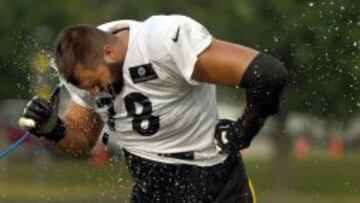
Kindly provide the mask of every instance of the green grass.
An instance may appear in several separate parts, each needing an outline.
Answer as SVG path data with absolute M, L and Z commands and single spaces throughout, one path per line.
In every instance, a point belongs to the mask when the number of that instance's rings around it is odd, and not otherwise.
M 295 203 L 311 202 L 318 203 L 336 203 L 351 202 L 355 203 L 360 202 L 360 173 L 358 172 L 360 168 L 360 155 L 354 154 L 349 154 L 340 160 L 332 160 L 322 156 L 318 156 L 302 160 L 292 160 L 290 166 L 288 185 L 284 188 L 279 188 L 274 185 L 274 180 L 277 176 L 277 173 L 273 171 L 273 167 L 274 163 L 268 161 L 250 160 L 246 160 L 247 171 L 249 175 L 253 180 L 258 194 L 257 195 L 261 202 L 282 202 L 286 203 L 290 202 Z
M 12 162 L 0 165 L 1 169 L 0 182 L 0 202 L 27 202 L 117 202 L 128 199 L 129 192 L 132 184 L 126 169 L 121 161 L 112 162 L 108 167 L 96 167 L 87 161 L 65 160 L 47 161 L 39 162 L 39 159 L 36 163 L 30 162 Z
M 2 160 L 0 163 L 0 201 L 5 203 L 16 202 L 16 203 L 25 202 L 35 203 L 40 202 L 68 203 L 77 202 L 104 202 L 108 203 L 115 202 L 127 202 L 132 183 L 122 161 L 120 160 L 113 161 L 106 167 L 95 167 L 90 163 L 84 160 L 63 160 L 49 161 L 38 159 L 30 161 L 6 161 Z M 341 160 L 330 160 L 325 157 L 315 157 L 299 161 L 292 161 L 290 167 L 292 169 L 290 173 L 289 185 L 284 190 L 274 186 L 274 180 L 275 174 L 272 168 L 274 163 L 270 161 L 258 160 L 246 160 L 246 164 L 248 173 L 252 178 L 256 188 L 259 202 L 274 203 L 353 203 L 360 202 L 360 173 L 358 172 L 360 167 L 360 155 L 355 154 L 346 156 Z

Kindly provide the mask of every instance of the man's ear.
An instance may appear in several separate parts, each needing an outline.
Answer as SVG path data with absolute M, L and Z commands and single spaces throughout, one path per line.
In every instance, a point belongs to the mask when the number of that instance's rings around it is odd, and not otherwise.
M 116 54 L 113 47 L 110 45 L 104 45 L 103 48 L 103 57 L 105 62 L 110 63 L 114 62 L 116 57 Z

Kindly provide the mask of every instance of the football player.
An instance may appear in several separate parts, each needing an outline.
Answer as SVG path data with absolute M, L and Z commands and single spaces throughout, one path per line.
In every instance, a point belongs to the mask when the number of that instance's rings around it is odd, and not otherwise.
M 24 112 L 24 117 L 35 121 L 36 125 L 28 130 L 34 134 L 52 141 L 62 150 L 77 156 L 90 151 L 99 137 L 110 148 L 123 150 L 128 168 L 134 180 L 134 185 L 131 198 L 131 202 L 240 202 L 245 203 L 256 202 L 238 150 L 249 147 L 251 141 L 261 128 L 268 117 L 278 112 L 281 93 L 287 81 L 287 72 L 282 63 L 273 57 L 241 45 L 221 40 L 212 36 L 204 26 L 189 17 L 178 15 L 160 15 L 151 17 L 142 22 L 131 20 L 122 20 L 106 23 L 97 27 L 89 25 L 75 25 L 66 28 L 59 34 L 54 54 L 56 67 L 72 98 L 66 113 L 60 117 L 57 110 L 58 103 L 56 98 L 49 102 L 39 98 L 31 99 Z M 215 90 L 216 85 L 246 88 L 246 107 L 241 117 L 236 120 L 218 119 Z

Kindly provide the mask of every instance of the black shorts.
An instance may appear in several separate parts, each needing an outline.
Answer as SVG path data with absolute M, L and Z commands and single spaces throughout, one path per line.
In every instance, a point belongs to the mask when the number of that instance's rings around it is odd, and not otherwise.
M 138 203 L 156 202 L 183 203 L 203 203 L 212 202 L 226 203 L 230 202 L 239 203 L 255 203 L 255 198 L 251 184 L 246 174 L 240 155 L 231 155 L 223 163 L 208 167 L 203 167 L 187 165 L 177 165 L 160 163 L 141 158 L 125 151 L 124 153 L 129 170 L 134 180 L 134 185 L 131 198 L 131 202 Z

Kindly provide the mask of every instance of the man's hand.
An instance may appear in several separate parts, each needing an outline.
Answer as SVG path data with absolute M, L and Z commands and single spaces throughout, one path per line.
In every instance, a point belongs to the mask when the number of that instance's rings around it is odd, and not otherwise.
M 249 145 L 245 138 L 244 130 L 240 122 L 227 119 L 220 119 L 216 127 L 215 136 L 217 146 L 224 152 L 237 152 L 241 149 L 247 148 Z
M 24 118 L 33 120 L 35 123 L 35 127 L 30 127 L 22 126 L 27 130 L 39 137 L 44 137 L 48 139 L 56 142 L 60 140 L 64 137 L 65 133 L 65 129 L 63 121 L 58 117 L 59 97 L 59 92 L 55 92 L 51 97 L 50 102 L 42 98 L 36 97 L 30 100 L 26 106 L 22 117 Z

